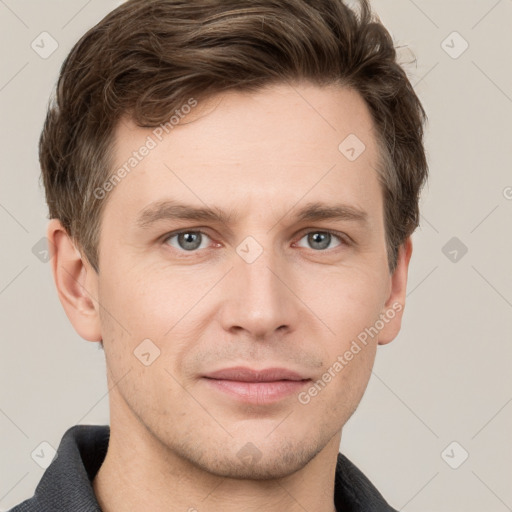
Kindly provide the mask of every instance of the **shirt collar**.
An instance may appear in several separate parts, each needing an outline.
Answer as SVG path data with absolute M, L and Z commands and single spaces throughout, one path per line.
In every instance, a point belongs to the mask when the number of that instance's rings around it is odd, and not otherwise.
M 110 433 L 110 427 L 106 425 L 75 425 L 66 431 L 59 445 L 56 456 L 44 473 L 36 489 L 34 496 L 9 512 L 44 512 L 58 509 L 64 512 L 101 512 L 92 487 L 92 482 L 105 458 L 107 452 Z M 336 465 L 334 499 L 337 512 L 397 512 L 390 507 L 379 492 L 361 471 L 343 454 L 339 453 Z

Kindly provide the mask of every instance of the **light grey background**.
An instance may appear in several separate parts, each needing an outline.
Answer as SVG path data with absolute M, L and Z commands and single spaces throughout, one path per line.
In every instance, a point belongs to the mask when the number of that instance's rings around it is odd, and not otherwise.
M 512 124 L 512 74 L 510 65 L 512 44 L 512 0 L 445 1 L 439 0 L 373 0 L 373 6 L 399 45 L 407 45 L 400 58 L 411 61 L 411 50 L 418 60 L 406 68 L 429 116 L 426 139 L 431 176 L 422 198 L 422 225 L 415 235 L 403 329 L 395 341 L 379 349 L 373 374 L 360 406 L 343 431 L 341 449 L 372 481 L 393 506 L 403 511 L 473 511 L 500 512 L 512 509 L 512 321 Z M 108 424 L 108 398 L 103 351 L 76 335 L 57 298 L 49 264 L 38 260 L 32 249 L 45 234 L 47 210 L 39 180 L 37 144 L 47 104 L 62 61 L 81 35 L 121 1 L 0 0 L 0 50 L 2 58 L 0 85 L 1 133 L 0 231 L 3 249 L 0 258 L 1 371 L 0 404 L 0 510 L 5 510 L 31 496 L 43 472 L 30 455 L 44 440 L 56 448 L 65 430 L 75 424 Z M 59 43 L 56 51 L 44 60 L 30 46 L 45 30 Z M 460 247 L 442 248 L 455 236 Z M 466 450 L 470 456 L 456 470 L 449 466 L 460 464 Z M 469 250 L 462 256 L 461 243 Z

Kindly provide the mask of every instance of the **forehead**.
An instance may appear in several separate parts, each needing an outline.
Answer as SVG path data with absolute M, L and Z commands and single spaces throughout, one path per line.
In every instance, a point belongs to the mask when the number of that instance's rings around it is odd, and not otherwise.
M 302 200 L 308 203 L 347 203 L 355 207 L 379 209 L 380 193 L 377 177 L 378 152 L 372 119 L 364 101 L 356 91 L 336 86 L 322 88 L 310 85 L 276 85 L 255 93 L 231 91 L 199 103 L 175 124 L 167 126 L 167 130 L 139 127 L 127 118 L 117 126 L 115 148 L 115 170 L 124 167 L 129 170 L 111 193 L 108 208 L 123 209 L 132 220 L 138 219 L 142 210 L 152 203 L 170 198 L 199 206 L 210 204 L 253 214 L 265 207 L 277 212 L 280 206 L 286 209 Z M 130 158 L 134 166 L 126 165 Z M 145 145 L 149 150 L 141 151 Z

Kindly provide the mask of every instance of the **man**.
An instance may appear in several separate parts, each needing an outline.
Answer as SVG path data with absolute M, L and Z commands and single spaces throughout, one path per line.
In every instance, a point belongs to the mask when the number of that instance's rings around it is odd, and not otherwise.
M 62 67 L 55 104 L 50 107 L 40 142 L 40 159 L 51 219 L 46 233 L 53 249 L 53 273 L 61 303 L 79 336 L 103 344 L 110 392 L 110 426 L 77 425 L 65 432 L 56 457 L 43 476 L 34 497 L 12 509 L 17 512 L 50 510 L 155 511 L 390 511 L 394 510 L 355 465 L 339 452 L 342 429 L 359 404 L 368 382 L 378 346 L 391 342 L 400 331 L 412 245 L 410 236 L 419 223 L 418 198 L 428 172 L 422 141 L 425 112 L 396 59 L 391 38 L 363 0 L 357 13 L 337 0 L 228 1 L 212 0 L 129 0 L 108 15 L 76 44 Z

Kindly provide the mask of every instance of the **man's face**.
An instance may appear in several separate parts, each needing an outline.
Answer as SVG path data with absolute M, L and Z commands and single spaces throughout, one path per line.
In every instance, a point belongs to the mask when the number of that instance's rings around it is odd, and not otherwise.
M 378 153 L 370 113 L 358 93 L 340 88 L 279 85 L 256 94 L 232 92 L 215 98 L 204 110 L 201 103 L 159 142 L 152 129 L 140 128 L 126 120 L 118 125 L 115 170 L 122 166 L 150 137 L 158 143 L 111 192 L 103 215 L 99 250 L 100 274 L 94 277 L 105 352 L 111 381 L 111 422 L 144 426 L 161 448 L 215 474 L 243 478 L 279 477 L 303 467 L 337 435 L 360 402 L 371 373 L 378 337 L 371 337 L 341 370 L 332 367 L 365 329 L 371 327 L 390 306 L 391 278 L 387 264 L 382 194 L 377 178 Z M 240 366 L 258 370 L 277 367 L 292 370 L 310 382 L 295 383 L 292 390 L 280 396 L 270 394 L 276 387 L 252 385 L 255 395 L 247 396 L 248 384 L 239 386 L 239 395 L 204 377 L 213 371 Z M 228 224 L 212 219 L 183 219 L 142 215 L 143 210 L 166 200 L 196 208 L 211 208 L 224 213 Z M 366 220 L 354 218 L 299 219 L 299 212 L 314 203 L 322 207 L 341 206 L 365 212 Z M 307 391 L 331 368 L 331 380 L 315 392 Z M 260 460 L 248 465 L 245 455 Z M 345 145 L 339 146 L 350 134 L 355 134 Z

